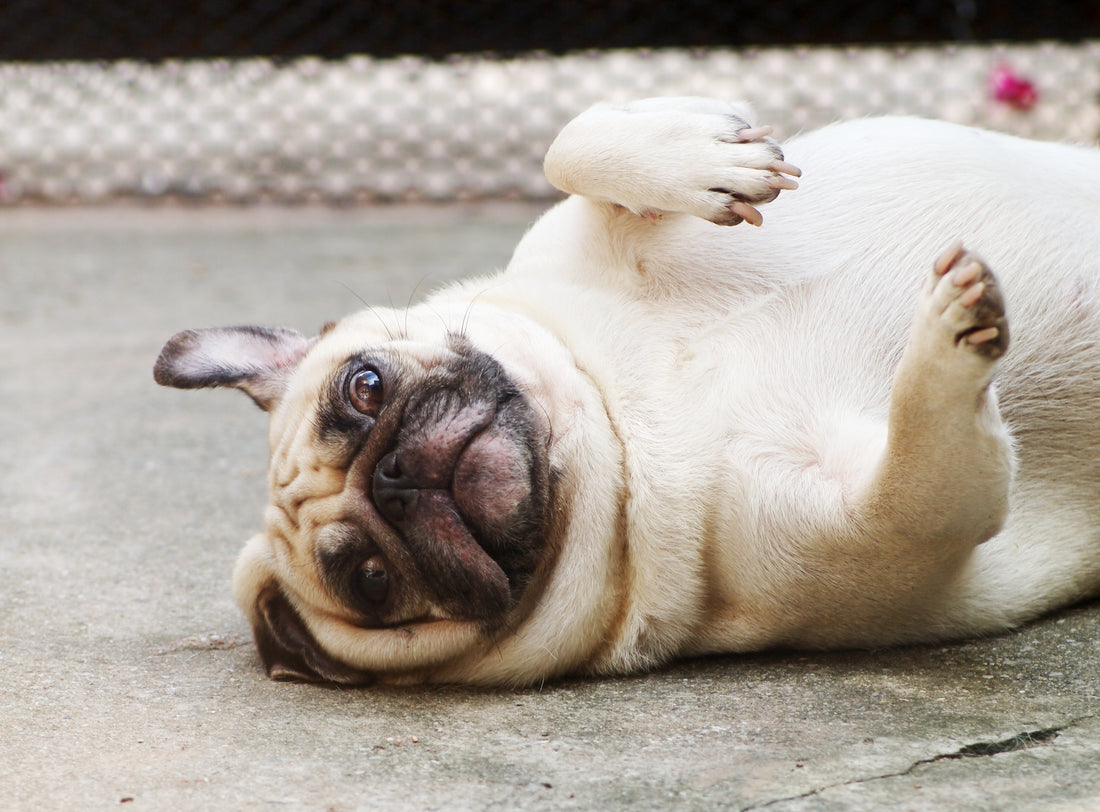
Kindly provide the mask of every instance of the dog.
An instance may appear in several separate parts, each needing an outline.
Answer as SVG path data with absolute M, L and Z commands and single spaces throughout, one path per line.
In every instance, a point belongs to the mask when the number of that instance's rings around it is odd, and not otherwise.
M 835 124 L 780 145 L 738 105 L 703 98 L 661 98 L 621 106 L 597 105 L 568 123 L 547 151 L 546 177 L 567 196 L 529 228 L 504 272 L 454 283 L 405 311 L 366 309 L 324 327 L 314 339 L 288 329 L 245 327 L 187 330 L 169 340 L 154 367 L 157 382 L 177 388 L 235 386 L 270 414 L 270 497 L 262 532 L 246 543 L 232 581 L 269 676 L 346 684 L 439 682 L 519 686 L 569 674 L 610 675 L 640 672 L 682 657 L 789 647 L 815 649 L 910 644 L 998 633 L 1100 591 L 1100 153 L 927 120 L 887 118 Z

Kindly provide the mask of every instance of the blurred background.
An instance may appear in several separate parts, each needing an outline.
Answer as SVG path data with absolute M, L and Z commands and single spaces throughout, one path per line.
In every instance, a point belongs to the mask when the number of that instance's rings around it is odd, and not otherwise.
M 565 0 L 267 0 L 163 2 L 144 0 L 6 0 L 0 8 L 0 203 L 8 206 L 115 201 L 353 204 L 378 201 L 540 199 L 554 196 L 540 173 L 543 152 L 561 124 L 595 101 L 659 95 L 703 94 L 751 100 L 761 121 L 774 124 L 781 138 L 841 118 L 887 113 L 933 116 L 1040 138 L 1095 143 L 1100 132 L 1100 4 L 1089 0 L 915 0 L 905 3 L 846 0 L 776 0 L 758 3 L 700 0 Z

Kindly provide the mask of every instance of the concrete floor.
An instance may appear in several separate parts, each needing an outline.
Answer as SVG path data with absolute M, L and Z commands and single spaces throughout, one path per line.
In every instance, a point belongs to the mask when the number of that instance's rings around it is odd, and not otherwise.
M 700 660 L 629 679 L 561 682 L 535 690 L 339 690 L 271 682 L 262 675 L 245 622 L 231 601 L 227 579 L 241 542 L 259 526 L 266 452 L 264 416 L 236 392 L 175 392 L 154 386 L 150 368 L 163 341 L 179 328 L 230 323 L 286 324 L 308 332 L 367 301 L 402 304 L 437 282 L 504 263 L 533 210 L 508 206 L 483 209 L 296 210 L 4 211 L 0 221 L 0 535 L 0 809 L 464 809 L 1077 810 L 1100 808 L 1100 603 L 1076 607 L 1000 639 L 874 652 L 819 654 L 781 653 Z

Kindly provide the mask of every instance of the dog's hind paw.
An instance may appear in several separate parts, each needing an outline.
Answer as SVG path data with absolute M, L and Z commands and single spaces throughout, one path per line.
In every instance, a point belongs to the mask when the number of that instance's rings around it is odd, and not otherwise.
M 926 293 L 930 309 L 958 347 L 967 348 L 990 361 L 1000 358 L 1007 350 L 1009 343 L 1009 330 L 1006 316 L 1005 301 L 995 276 L 983 261 L 964 250 L 961 242 L 956 242 L 936 259 Z

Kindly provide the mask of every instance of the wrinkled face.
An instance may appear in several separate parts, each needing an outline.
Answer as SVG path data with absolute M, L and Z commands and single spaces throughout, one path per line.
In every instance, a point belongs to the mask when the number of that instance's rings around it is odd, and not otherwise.
M 418 356 L 391 348 L 357 351 L 326 370 L 300 394 L 291 389 L 288 408 L 301 404 L 293 420 L 281 426 L 281 437 L 273 438 L 272 503 L 268 530 L 294 549 L 289 559 L 317 570 L 318 582 L 331 597 L 332 607 L 365 628 L 396 625 L 433 617 L 474 620 L 490 627 L 501 623 L 515 605 L 539 562 L 549 497 L 546 432 L 534 410 L 496 361 L 455 336 L 444 347 Z M 308 358 L 301 373 L 309 379 L 311 370 Z
M 184 332 L 167 344 L 156 369 L 158 382 L 181 387 L 230 385 L 243 389 L 271 414 L 270 504 L 265 514 L 265 532 L 251 541 L 238 565 L 234 590 L 251 619 L 260 653 L 273 678 L 368 682 L 370 671 L 349 663 L 348 650 L 360 645 L 409 647 L 408 640 L 427 641 L 426 662 L 518 622 L 523 598 L 546 564 L 553 484 L 548 455 L 550 430 L 545 412 L 534 406 L 497 361 L 454 333 L 434 342 L 362 340 L 353 330 L 339 325 L 314 342 L 290 331 L 238 328 Z M 415 668 L 419 655 L 397 651 L 393 657 Z

